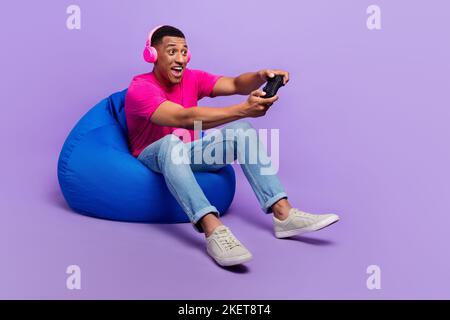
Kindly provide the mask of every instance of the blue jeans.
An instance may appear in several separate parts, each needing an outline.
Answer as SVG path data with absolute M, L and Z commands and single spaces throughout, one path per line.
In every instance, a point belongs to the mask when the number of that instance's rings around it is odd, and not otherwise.
M 259 160 L 251 159 L 251 151 L 254 147 L 267 158 L 267 152 L 254 128 L 248 122 L 238 121 L 225 126 L 213 134 L 209 134 L 202 138 L 188 143 L 181 141 L 179 137 L 173 134 L 169 134 L 147 146 L 138 156 L 138 160 L 152 170 L 163 175 L 170 191 L 190 219 L 197 231 L 204 232 L 197 222 L 205 215 L 209 213 L 219 214 L 218 210 L 209 202 L 195 178 L 193 172 L 198 171 L 216 171 L 237 159 L 259 202 L 264 213 L 272 213 L 271 206 L 282 198 L 288 197 L 276 174 L 261 174 L 261 169 L 265 166 Z M 255 133 L 256 139 L 248 139 L 249 129 Z M 213 156 L 213 160 L 204 156 L 206 153 Z M 221 140 L 211 135 L 223 135 Z M 218 149 L 221 154 L 215 154 Z M 174 162 L 174 155 L 178 158 Z M 230 132 L 235 133 L 230 136 Z

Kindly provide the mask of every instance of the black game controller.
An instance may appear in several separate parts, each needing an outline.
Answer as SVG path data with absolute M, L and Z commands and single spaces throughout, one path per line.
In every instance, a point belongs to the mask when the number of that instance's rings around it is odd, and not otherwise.
M 276 95 L 277 92 L 280 87 L 284 86 L 283 81 L 283 76 L 279 75 L 275 75 L 275 77 L 269 78 L 267 82 L 267 83 L 263 89 L 264 92 L 266 92 L 266 95 L 262 96 L 264 98 L 270 98 Z

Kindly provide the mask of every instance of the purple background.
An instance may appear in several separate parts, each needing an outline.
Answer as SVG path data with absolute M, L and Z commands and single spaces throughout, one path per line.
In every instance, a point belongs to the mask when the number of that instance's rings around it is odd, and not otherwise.
M 449 226 L 450 222 L 450 158 L 449 137 L 450 47 L 449 40 L 450 4 L 446 1 L 368 1 L 364 0 L 318 1 L 239 1 L 51 1 L 9 1 L 2 4 L 1 35 L 1 113 L 0 266 L 0 298 L 126 299 L 337 299 L 450 298 Z M 291 72 L 291 83 L 280 90 L 280 100 L 265 117 L 250 120 L 257 128 L 279 128 L 281 138 L 279 175 L 294 205 L 304 210 L 317 213 L 336 212 L 343 220 L 328 229 L 290 240 L 276 240 L 272 234 L 271 216 L 263 215 L 249 186 L 237 166 L 237 193 L 229 213 L 223 220 L 254 254 L 254 260 L 242 268 L 223 269 L 215 265 L 205 253 L 202 235 L 195 233 L 189 224 L 167 225 L 136 224 L 97 220 L 72 213 L 65 203 L 57 184 L 56 168 L 59 152 L 68 133 L 83 114 L 104 97 L 127 87 L 133 75 L 149 71 L 151 67 L 140 58 L 148 30 L 159 24 L 173 24 L 184 31 L 193 55 L 190 67 L 231 76 L 264 68 L 280 68 Z M 373 3 L 382 9 L 382 30 L 371 31 L 366 28 L 366 8 Z M 82 271 L 82 290 L 66 290 L 66 266 L 78 264 Z M 71 3 L 81 6 L 81 30 L 67 30 L 66 9 Z M 381 290 L 368 290 L 366 268 L 373 263 L 381 267 Z M 244 96 L 203 99 L 199 105 L 224 106 L 243 101 Z

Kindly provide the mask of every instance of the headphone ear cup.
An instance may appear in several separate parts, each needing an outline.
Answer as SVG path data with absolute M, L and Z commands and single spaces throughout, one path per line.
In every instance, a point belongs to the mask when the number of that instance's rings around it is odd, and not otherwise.
M 149 63 L 153 63 L 157 61 L 157 52 L 155 48 L 150 46 L 149 41 L 147 41 L 146 44 L 145 48 L 143 52 L 143 57 L 145 61 Z
M 189 63 L 191 59 L 191 53 L 189 49 L 188 48 L 187 55 L 187 63 Z
M 149 47 L 150 59 L 150 63 L 155 63 L 157 61 L 158 57 L 157 51 L 156 48 L 153 47 Z
M 145 47 L 143 51 L 143 57 L 146 62 L 150 62 L 149 59 L 150 61 L 149 52 L 149 42 L 147 39 Z

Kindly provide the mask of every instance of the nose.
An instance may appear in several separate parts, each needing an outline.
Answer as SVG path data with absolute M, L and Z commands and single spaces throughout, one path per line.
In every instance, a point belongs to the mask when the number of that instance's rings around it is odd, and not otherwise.
M 180 64 L 184 64 L 186 59 L 186 57 L 180 52 L 177 54 L 176 55 L 175 61 Z

